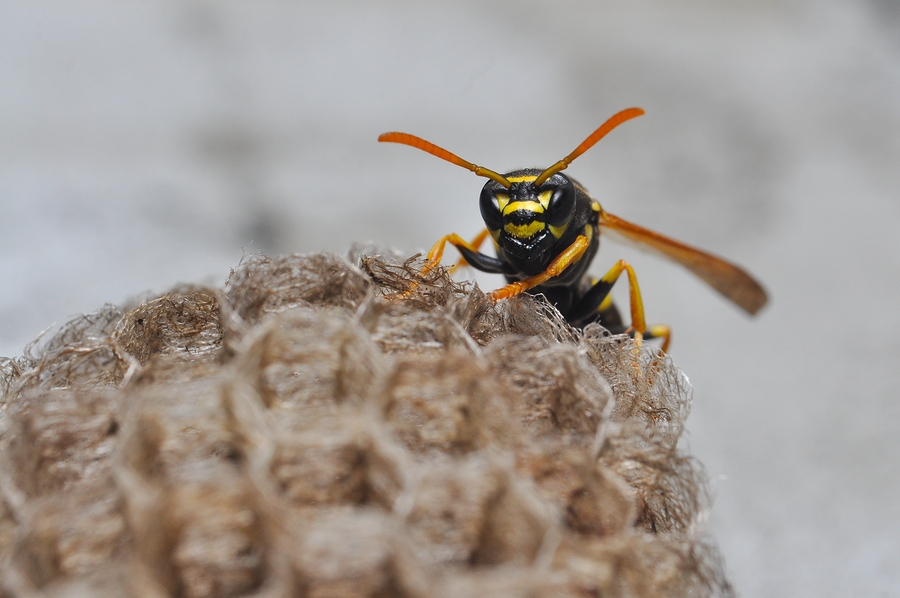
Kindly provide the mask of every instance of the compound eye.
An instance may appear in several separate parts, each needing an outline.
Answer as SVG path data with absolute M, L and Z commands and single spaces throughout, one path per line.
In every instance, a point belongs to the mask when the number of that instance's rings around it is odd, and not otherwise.
M 575 191 L 574 184 L 566 177 L 557 175 L 552 178 L 555 179 L 560 178 L 565 180 L 553 191 L 546 213 L 547 222 L 550 226 L 561 227 L 567 224 L 573 215 L 575 206 Z
M 480 200 L 480 208 L 482 217 L 488 229 L 493 230 L 499 230 L 502 226 L 502 217 L 497 192 L 488 188 L 492 183 L 488 183 L 482 190 Z

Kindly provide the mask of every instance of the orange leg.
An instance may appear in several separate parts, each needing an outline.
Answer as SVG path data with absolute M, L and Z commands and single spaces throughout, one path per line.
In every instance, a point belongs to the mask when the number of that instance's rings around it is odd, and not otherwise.
M 478 252 L 489 234 L 489 230 L 486 228 L 473 239 L 469 245 L 469 248 L 473 248 Z M 467 265 L 466 259 L 461 257 L 459 261 L 454 266 L 450 268 L 449 272 L 453 273 L 459 268 Z
M 629 283 L 631 315 L 632 321 L 631 329 L 634 330 L 636 343 L 640 344 L 644 333 L 647 328 L 645 320 L 641 295 L 634 270 L 625 260 L 620 260 L 613 267 L 600 281 L 598 284 L 605 284 L 611 286 L 614 284 L 623 271 L 627 272 Z
M 501 299 L 506 299 L 517 295 L 543 283 L 551 278 L 559 275 L 568 267 L 579 260 L 591 243 L 581 234 L 576 241 L 555 258 L 544 271 L 539 274 L 521 281 L 511 283 L 488 294 L 488 298 L 495 302 Z
M 648 331 L 652 336 L 654 338 L 660 338 L 664 339 L 661 348 L 662 352 L 666 354 L 671 341 L 671 328 L 667 325 L 652 325 L 648 327 Z
M 644 333 L 644 338 L 661 339 L 663 340 L 661 347 L 662 352 L 667 352 L 671 339 L 672 334 L 669 326 L 664 324 L 655 324 L 653 325 L 648 325 Z M 595 313 L 599 315 L 601 324 L 607 310 L 611 310 L 613 313 L 612 317 L 621 325 L 618 314 L 612 304 L 612 295 L 608 291 Z M 606 279 L 606 288 L 611 287 L 617 275 L 613 272 L 612 276 L 608 275 Z M 591 278 L 592 287 L 602 281 Z M 616 324 L 613 324 L 613 329 L 616 329 Z
M 456 234 L 450 234 L 443 237 L 431 248 L 426 257 L 426 263 L 422 269 L 422 274 L 426 274 L 436 267 L 442 259 L 446 244 L 448 242 L 455 246 L 463 246 L 477 253 L 480 246 L 484 241 L 488 233 L 487 228 L 474 239 L 472 244 L 468 243 Z M 418 283 L 413 281 L 408 290 L 400 294 L 400 297 L 405 297 L 411 294 L 418 285 Z M 467 263 L 462 258 L 460 262 L 451 268 L 450 273 L 461 265 Z
M 428 262 L 423 270 L 427 272 L 439 264 L 443 256 L 446 243 L 448 242 L 455 246 L 462 246 L 475 252 L 478 252 L 478 245 L 469 244 L 455 233 L 443 236 L 431 249 L 428 253 L 426 258 Z M 483 241 L 480 234 L 475 240 L 479 244 Z

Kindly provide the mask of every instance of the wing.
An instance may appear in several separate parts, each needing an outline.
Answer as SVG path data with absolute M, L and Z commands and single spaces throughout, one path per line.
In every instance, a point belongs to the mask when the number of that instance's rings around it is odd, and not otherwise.
M 684 266 L 719 292 L 750 314 L 756 314 L 767 302 L 766 292 L 757 281 L 742 269 L 718 257 L 624 220 L 601 209 L 599 225 L 603 228 L 603 233 L 635 244 L 644 249 L 650 249 Z

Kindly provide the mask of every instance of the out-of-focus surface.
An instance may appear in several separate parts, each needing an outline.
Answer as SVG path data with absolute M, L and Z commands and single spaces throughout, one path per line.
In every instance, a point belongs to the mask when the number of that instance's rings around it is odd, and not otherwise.
M 548 165 L 564 156 L 607 117 L 626 106 L 642 106 L 648 114 L 623 125 L 569 168 L 612 213 L 729 257 L 761 277 L 772 301 L 756 320 L 746 318 L 682 269 L 619 246 L 604 244 L 593 271 L 600 275 L 622 256 L 636 265 L 649 319 L 674 326 L 673 357 L 696 387 L 688 443 L 713 478 L 718 498 L 709 520 L 739 591 L 746 596 L 886 596 L 900 589 L 900 461 L 897 357 L 900 202 L 900 6 L 891 2 L 669 2 L 644 0 L 608 3 L 416 3 L 152 2 L 134 5 L 106 2 L 67 6 L 5 1 L 0 13 L 0 355 L 15 355 L 46 326 L 147 290 L 162 291 L 181 281 L 221 284 L 245 252 L 344 252 L 352 242 L 373 239 L 413 253 L 450 231 L 469 237 L 480 229 L 477 198 L 484 179 L 410 148 L 376 143 L 377 134 L 390 130 L 410 131 L 495 170 Z

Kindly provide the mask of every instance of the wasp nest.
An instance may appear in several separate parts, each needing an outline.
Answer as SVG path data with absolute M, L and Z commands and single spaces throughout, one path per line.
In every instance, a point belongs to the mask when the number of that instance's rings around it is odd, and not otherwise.
M 360 256 L 356 265 L 328 254 L 249 259 L 233 272 L 224 289 L 181 288 L 126 310 L 110 306 L 74 321 L 18 358 L 0 360 L 0 517 L 0 596 L 304 597 L 719 596 L 732 594 L 715 546 L 698 524 L 709 505 L 701 467 L 676 447 L 689 408 L 690 388 L 684 376 L 653 346 L 610 335 L 595 325 L 573 331 L 547 303 L 525 296 L 492 305 L 476 287 L 453 282 L 441 268 L 421 273 L 421 263 Z

